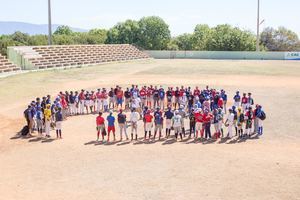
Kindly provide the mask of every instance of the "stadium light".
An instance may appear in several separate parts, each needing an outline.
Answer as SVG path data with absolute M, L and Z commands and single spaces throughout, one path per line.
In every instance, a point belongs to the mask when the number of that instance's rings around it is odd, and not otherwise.
M 260 51 L 259 43 L 260 31 L 260 0 L 258 0 L 257 5 L 257 34 L 256 47 L 256 51 Z
M 48 45 L 52 45 L 52 30 L 51 15 L 51 0 L 48 0 Z

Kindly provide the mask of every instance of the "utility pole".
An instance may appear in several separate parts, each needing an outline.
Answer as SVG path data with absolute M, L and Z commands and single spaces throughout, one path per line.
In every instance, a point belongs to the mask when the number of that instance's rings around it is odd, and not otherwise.
M 51 14 L 51 0 L 48 0 L 48 45 L 52 45 L 52 29 Z
M 257 34 L 256 47 L 256 51 L 260 51 L 259 43 L 260 37 L 260 0 L 258 0 L 257 5 Z

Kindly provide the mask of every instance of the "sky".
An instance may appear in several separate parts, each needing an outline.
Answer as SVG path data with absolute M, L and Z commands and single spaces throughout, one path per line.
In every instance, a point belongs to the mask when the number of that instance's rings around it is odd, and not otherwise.
M 110 28 L 118 22 L 124 21 L 127 19 L 133 19 L 137 20 L 144 16 L 151 16 L 153 15 L 162 17 L 170 27 L 171 33 L 174 36 L 184 33 L 191 33 L 197 24 L 207 24 L 210 26 L 214 26 L 225 23 L 255 32 L 256 30 L 256 18 L 257 0 L 166 0 L 77 0 L 52 0 L 52 23 L 68 25 L 73 27 L 86 29 L 97 28 Z M 275 27 L 284 26 L 294 31 L 300 36 L 300 0 L 261 0 L 261 19 L 266 21 L 261 25 L 261 29 L 270 26 Z M 0 21 L 17 21 L 38 24 L 47 24 L 47 0 L 0 0 Z

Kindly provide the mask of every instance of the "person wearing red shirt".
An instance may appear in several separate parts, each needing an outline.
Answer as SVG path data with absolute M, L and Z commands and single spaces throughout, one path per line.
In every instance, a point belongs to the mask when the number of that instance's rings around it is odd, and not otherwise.
M 218 103 L 217 101 L 218 108 L 222 108 L 223 110 L 223 107 L 224 103 L 223 98 L 219 98 Z
M 150 110 L 148 110 L 145 115 L 144 117 L 145 123 L 145 134 L 144 138 L 146 141 L 147 137 L 147 132 L 149 132 L 149 140 L 151 137 L 152 121 L 153 117 L 150 112 Z
M 122 89 L 120 86 L 116 93 L 117 101 L 117 109 L 120 104 L 120 109 L 122 109 L 123 99 L 124 94 Z
M 97 141 L 99 141 L 100 131 L 102 135 L 102 143 L 104 140 L 104 136 L 106 135 L 105 130 L 105 126 L 104 122 L 105 122 L 104 118 L 102 116 L 102 112 L 99 112 L 99 114 L 96 119 L 96 123 L 97 135 Z
M 213 117 L 213 116 L 207 109 L 204 113 L 203 118 L 205 130 L 205 138 L 207 139 L 211 139 L 211 121 Z
M 200 93 L 201 93 L 198 87 L 198 85 L 194 91 L 193 95 L 195 96 L 193 97 L 199 97 Z
M 243 109 L 243 111 L 245 111 L 247 107 L 248 102 L 248 98 L 246 97 L 246 93 L 243 93 L 243 96 L 241 101 L 241 105 Z
M 139 95 L 141 99 L 142 109 L 143 109 L 146 103 L 147 93 L 146 86 L 145 86 L 140 90 Z
M 194 117 L 195 115 L 196 127 L 195 125 L 196 129 L 195 127 L 196 132 L 196 136 L 195 139 L 199 138 L 198 137 L 198 135 L 199 131 L 202 139 L 203 137 L 204 130 L 203 121 L 203 114 L 201 109 L 197 109 L 195 112 Z
M 153 100 L 153 92 L 154 90 L 152 85 L 148 88 L 147 93 L 147 105 L 149 109 L 151 109 L 153 104 L 152 102 Z

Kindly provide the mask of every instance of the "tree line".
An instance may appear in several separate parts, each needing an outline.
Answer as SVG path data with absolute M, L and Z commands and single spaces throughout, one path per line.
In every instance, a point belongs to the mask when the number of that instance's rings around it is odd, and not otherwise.
M 193 33 L 186 33 L 175 37 L 171 37 L 171 33 L 168 24 L 162 18 L 154 16 L 144 17 L 139 20 L 128 20 L 117 24 L 109 30 L 101 29 L 93 29 L 88 32 L 74 32 L 67 26 L 59 26 L 53 35 L 53 44 L 58 45 L 85 44 L 134 44 L 145 50 L 187 50 L 210 51 L 254 51 L 256 48 L 256 35 L 250 31 L 246 30 L 226 24 L 219 25 L 212 27 L 205 24 L 197 24 Z M 260 37 L 260 46 L 263 51 L 300 51 L 300 41 L 296 33 L 283 27 L 276 29 L 269 27 L 263 30 Z M 12 35 L 0 35 L 0 53 L 6 55 L 7 46 L 28 46 L 47 45 L 48 41 L 47 35 L 30 35 L 20 32 L 16 32 Z

